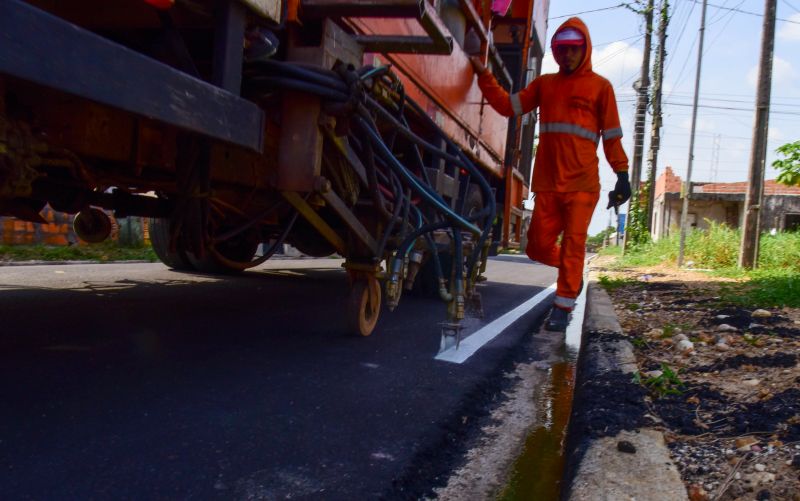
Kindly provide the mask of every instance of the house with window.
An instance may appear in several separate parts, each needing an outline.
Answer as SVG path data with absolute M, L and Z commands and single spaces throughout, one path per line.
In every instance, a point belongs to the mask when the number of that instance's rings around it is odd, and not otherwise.
M 688 210 L 688 222 L 690 226 L 698 228 L 707 228 L 710 222 L 723 223 L 733 228 L 738 228 L 743 224 L 745 200 L 748 182 L 713 183 L 709 182 L 692 182 Z M 760 223 L 762 232 L 777 231 L 800 231 L 800 187 L 792 187 L 781 184 L 774 180 L 765 180 Z M 652 236 L 655 240 L 679 232 L 682 207 L 681 188 L 683 183 L 680 177 L 675 175 L 670 166 L 657 178 L 655 187 L 652 229 Z

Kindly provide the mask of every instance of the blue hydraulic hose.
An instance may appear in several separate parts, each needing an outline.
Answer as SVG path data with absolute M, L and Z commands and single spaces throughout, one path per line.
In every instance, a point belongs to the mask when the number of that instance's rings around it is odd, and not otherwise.
M 357 122 L 370 138 L 374 146 L 384 159 L 411 187 L 416 192 L 424 199 L 442 212 L 457 225 L 466 230 L 476 235 L 480 235 L 482 230 L 466 220 L 456 213 L 439 198 L 434 196 L 398 161 L 386 147 L 378 134 L 367 125 L 363 118 L 356 116 L 355 118 Z

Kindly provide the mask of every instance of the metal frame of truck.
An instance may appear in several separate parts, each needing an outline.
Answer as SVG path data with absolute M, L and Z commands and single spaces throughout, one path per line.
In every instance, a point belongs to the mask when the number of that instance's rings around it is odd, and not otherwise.
M 134 215 L 151 217 L 150 236 L 158 256 L 172 268 L 216 272 L 239 271 L 265 261 L 284 240 L 310 255 L 342 254 L 351 284 L 346 315 L 351 329 L 363 335 L 372 333 L 384 300 L 393 309 L 405 289 L 436 294 L 449 305 L 443 333 L 447 342 L 458 341 L 461 320 L 470 305 L 481 311 L 477 287 L 492 241 L 509 247 L 519 241 L 521 205 L 530 171 L 533 120 L 502 118 L 483 103 L 463 47 L 465 34 L 475 38 L 500 79 L 519 89 L 538 70 L 547 2 L 519 1 L 494 29 L 496 44 L 491 43 L 486 2 L 406 0 L 333 1 L 329 0 L 177 0 L 123 0 L 113 3 L 94 1 L 4 0 L 0 12 L 0 214 L 38 223 L 43 205 L 76 215 L 75 230 L 87 241 L 103 240 L 109 226 L 101 207 L 120 217 Z M 257 49 L 274 43 L 275 54 L 251 58 L 252 38 Z

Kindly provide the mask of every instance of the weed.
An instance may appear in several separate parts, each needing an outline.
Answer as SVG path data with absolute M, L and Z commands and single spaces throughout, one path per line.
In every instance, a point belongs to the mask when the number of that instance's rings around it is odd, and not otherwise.
M 617 289 L 634 283 L 632 280 L 621 278 L 612 278 L 606 275 L 601 275 L 598 279 L 599 284 L 603 287 L 606 291 L 611 292 Z
M 648 344 L 644 339 L 640 338 L 632 338 L 631 342 L 636 348 L 640 348 L 640 349 L 645 347 L 649 345 Z
M 684 382 L 679 379 L 677 373 L 665 363 L 661 363 L 661 374 L 658 376 L 649 377 L 644 380 L 639 372 L 635 372 L 632 380 L 634 383 L 642 385 L 646 387 L 658 397 L 663 397 L 669 395 L 681 395 L 686 386 Z

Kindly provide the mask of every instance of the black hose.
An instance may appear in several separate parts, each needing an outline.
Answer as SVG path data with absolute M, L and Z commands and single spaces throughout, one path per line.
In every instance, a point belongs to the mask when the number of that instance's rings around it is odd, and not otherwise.
M 394 169 L 402 169 L 404 174 L 407 176 L 406 182 L 410 184 L 419 184 L 419 180 L 408 173 L 406 167 L 401 164 L 387 147 L 380 136 L 377 132 L 378 128 L 369 115 L 367 110 L 359 106 L 359 117 L 371 127 L 371 131 L 380 140 L 380 144 L 375 144 L 383 155 L 384 161 Z M 431 185 L 429 179 L 422 187 L 427 193 L 426 199 L 433 199 L 434 201 L 428 201 L 439 208 L 439 210 L 446 213 L 455 214 L 447 204 L 447 203 Z M 461 216 L 456 214 L 460 219 Z
M 272 60 L 254 62 L 248 64 L 246 70 L 252 68 L 257 71 L 262 69 L 267 72 L 258 72 L 253 78 L 264 76 L 270 77 L 274 76 L 279 77 L 293 76 L 340 92 L 347 93 L 348 89 L 347 85 L 342 81 L 336 73 L 332 71 L 323 73 L 323 72 L 313 70 L 309 67 L 305 67 L 295 63 L 288 63 Z
M 248 90 L 252 87 L 262 85 L 285 88 L 313 94 L 335 101 L 348 101 L 350 96 L 342 92 L 315 84 L 289 78 L 260 76 L 249 79 L 246 83 Z
M 399 198 L 402 192 L 402 186 L 399 180 L 394 177 L 392 178 L 395 197 L 395 201 L 393 211 L 377 247 L 376 258 L 381 259 L 385 250 L 386 244 L 391 233 L 398 218 L 402 206 L 399 202 Z
M 477 235 L 481 233 L 481 230 L 457 214 L 444 203 L 438 195 L 432 192 L 418 181 L 388 150 L 377 132 L 370 128 L 361 116 L 357 115 L 355 118 L 356 122 L 373 142 L 373 146 L 377 149 L 379 156 L 383 156 L 388 165 L 399 174 L 401 178 L 416 192 L 424 199 L 435 206 L 449 218 L 452 222 L 466 230 Z

